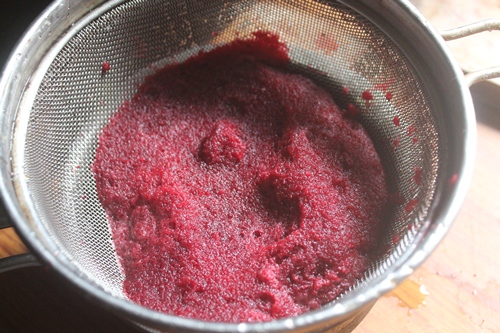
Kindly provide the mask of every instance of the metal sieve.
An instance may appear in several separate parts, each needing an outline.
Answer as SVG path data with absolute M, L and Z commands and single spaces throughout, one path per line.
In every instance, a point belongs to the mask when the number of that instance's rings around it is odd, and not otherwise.
M 411 274 L 433 250 L 449 228 L 464 198 L 471 176 L 475 145 L 475 120 L 468 85 L 495 74 L 491 71 L 464 76 L 453 60 L 442 39 L 418 12 L 406 1 L 288 0 L 269 1 L 133 0 L 90 1 L 58 0 L 49 7 L 30 28 L 12 54 L 1 80 L 1 189 L 4 201 L 17 230 L 38 257 L 99 302 L 148 330 L 158 329 L 173 332 L 348 332 L 358 324 L 378 298 Z M 250 35 L 257 30 L 274 31 L 288 47 L 292 66 L 328 89 L 343 109 L 351 103 L 361 110 L 360 119 L 370 134 L 387 171 L 390 190 L 398 201 L 387 220 L 379 256 L 361 280 L 342 296 L 320 309 L 296 317 L 261 323 L 211 323 L 158 313 L 129 301 L 121 291 L 124 277 L 115 252 L 106 215 L 97 197 L 94 178 L 91 170 L 100 131 L 125 100 L 130 99 L 145 76 L 167 63 L 180 62 L 197 53 Z M 375 98 L 368 105 L 362 98 L 364 90 L 370 90 Z M 110 63 L 110 71 L 102 72 L 103 61 Z

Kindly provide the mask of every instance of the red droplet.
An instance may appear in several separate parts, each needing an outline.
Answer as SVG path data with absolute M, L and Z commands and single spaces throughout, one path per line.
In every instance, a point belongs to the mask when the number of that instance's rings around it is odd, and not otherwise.
M 349 88 L 348 87 L 344 87 L 342 88 L 342 92 L 344 95 L 348 95 L 349 93 Z
M 217 37 L 219 35 L 218 32 L 212 31 L 211 33 L 212 37 Z
M 448 183 L 449 185 L 453 185 L 457 183 L 459 178 L 458 174 L 456 173 L 455 173 L 449 178 Z
M 381 92 L 386 92 L 392 83 L 393 83 L 394 79 L 392 78 L 391 78 L 386 81 L 382 83 L 376 84 L 374 86 L 375 89 L 378 90 L 383 91 Z
M 393 119 L 393 123 L 397 126 L 400 126 L 400 120 L 399 116 L 395 116 Z
M 412 199 L 406 204 L 405 209 L 406 213 L 410 213 L 418 204 L 418 200 L 416 199 Z
M 102 64 L 102 72 L 106 72 L 110 70 L 111 67 L 109 62 L 107 61 L 103 61 Z
M 386 95 L 385 94 L 387 100 L 390 101 L 392 98 L 393 97 L 391 92 L 387 92 Z
M 347 111 L 346 115 L 353 118 L 358 116 L 360 112 L 358 108 L 353 104 L 352 103 L 348 103 L 347 107 Z
M 330 54 L 338 49 L 339 45 L 333 35 L 324 33 L 321 33 L 318 37 L 316 41 L 316 47 L 321 50 L 328 54 Z
M 418 142 L 418 137 L 413 137 L 412 139 L 412 143 L 415 144 Z
M 409 137 L 413 136 L 416 130 L 416 128 L 412 125 L 411 124 L 408 128 L 407 133 L 408 131 L 408 136 L 411 136 Z
M 392 238 L 392 242 L 393 244 L 397 244 L 400 240 L 401 239 L 399 235 L 394 235 Z
M 393 147 L 395 148 L 399 146 L 400 142 L 400 138 L 399 137 L 395 139 L 394 139 L 393 143 Z
M 373 96 L 371 92 L 368 90 L 367 90 L 362 93 L 362 98 L 367 101 L 369 101 L 373 100 Z
M 413 178 L 416 184 L 419 186 L 421 185 L 422 177 L 422 170 L 419 168 L 415 168 L 415 173 Z

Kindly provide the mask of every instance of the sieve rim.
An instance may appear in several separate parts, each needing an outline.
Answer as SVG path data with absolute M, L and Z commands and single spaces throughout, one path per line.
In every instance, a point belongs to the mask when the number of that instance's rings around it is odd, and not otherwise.
M 383 274 L 375 279 L 370 287 L 365 287 L 345 296 L 341 302 L 296 317 L 277 320 L 271 322 L 235 324 L 223 323 L 211 323 L 199 320 L 188 319 L 156 312 L 110 295 L 84 276 L 80 276 L 69 259 L 56 254 L 57 249 L 52 244 L 42 241 L 32 230 L 38 226 L 23 205 L 29 198 L 20 201 L 14 196 L 13 188 L 20 179 L 11 179 L 9 168 L 10 150 L 3 148 L 8 146 L 11 139 L 9 135 L 11 130 L 8 125 L 9 121 L 5 120 L 7 109 L 14 110 L 18 104 L 14 102 L 8 105 L 8 97 L 1 101 L 2 147 L 2 164 L 0 171 L 2 178 L 0 185 L 3 199 L 16 228 L 26 242 L 42 260 L 54 268 L 83 291 L 112 308 L 126 315 L 130 314 L 136 319 L 155 327 L 197 330 L 207 332 L 256 332 L 260 331 L 277 332 L 293 329 L 318 328 L 335 320 L 347 318 L 361 306 L 370 304 L 384 293 L 390 290 L 407 277 L 428 257 L 449 229 L 464 199 L 472 177 L 473 159 L 475 152 L 475 120 L 470 92 L 464 83 L 464 76 L 441 37 L 419 12 L 406 0 L 395 3 L 378 2 L 374 5 L 368 0 L 353 3 L 344 0 L 339 2 L 360 12 L 369 12 L 379 5 L 395 14 L 405 15 L 411 19 L 412 24 L 419 26 L 424 38 L 435 44 L 435 48 L 442 51 L 438 58 L 445 61 L 450 77 L 457 79 L 452 86 L 460 92 L 465 117 L 464 152 L 463 162 L 458 170 L 459 179 L 453 192 L 446 198 L 435 198 L 433 206 L 442 207 L 442 199 L 450 203 L 443 209 L 431 209 L 432 214 L 426 221 L 427 228 L 435 228 L 432 236 L 404 254 Z M 29 29 L 13 52 L 6 66 L 0 85 L 0 91 L 3 97 L 12 85 L 22 85 L 22 81 L 12 82 L 16 71 L 22 70 L 26 65 L 16 59 L 17 54 L 25 55 L 32 44 L 26 41 L 46 25 L 46 19 L 68 3 L 77 3 L 77 1 L 60 0 L 55 2 L 45 10 Z M 109 2 L 95 1 L 101 7 L 94 9 L 92 16 L 109 9 Z M 378 24 L 382 28 L 392 29 L 388 22 Z M 114 5 L 126 0 L 113 0 Z M 45 234 L 43 228 L 36 231 Z M 439 186 L 447 186 L 442 182 Z

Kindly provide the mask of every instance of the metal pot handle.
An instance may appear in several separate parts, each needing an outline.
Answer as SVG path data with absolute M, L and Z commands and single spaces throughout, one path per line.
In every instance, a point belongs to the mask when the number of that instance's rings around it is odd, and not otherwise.
M 10 222 L 10 220 L 7 213 L 6 212 L 3 204 L 0 200 L 0 229 L 7 228 L 12 226 Z
M 0 274 L 11 270 L 29 267 L 41 266 L 41 264 L 38 260 L 33 254 L 29 253 L 20 254 L 0 259 Z
M 500 20 L 496 19 L 491 19 L 482 21 L 452 29 L 443 31 L 440 33 L 444 40 L 449 41 L 487 31 L 500 30 Z M 500 77 L 500 66 L 475 71 L 467 73 L 465 76 L 466 83 L 469 87 L 476 83 L 490 79 L 496 78 Z
M 6 272 L 15 269 L 23 268 L 27 267 L 40 266 L 41 264 L 38 260 L 33 254 L 29 253 L 24 253 L 10 256 L 5 258 L 0 258 L 0 273 Z M 4 208 L 2 203 L 0 203 L 0 229 L 6 228 L 11 226 L 9 218 Z

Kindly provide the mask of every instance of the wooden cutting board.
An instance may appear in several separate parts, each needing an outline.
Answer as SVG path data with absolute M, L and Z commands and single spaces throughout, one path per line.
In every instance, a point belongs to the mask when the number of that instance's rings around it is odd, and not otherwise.
M 500 94 L 500 86 L 490 83 L 482 83 L 472 87 L 478 121 L 478 153 L 471 188 L 462 209 L 449 233 L 433 254 L 412 276 L 393 291 L 379 300 L 362 323 L 355 329 L 354 333 L 487 332 L 500 332 L 500 206 Z M 103 311 L 83 298 L 51 271 L 41 268 L 32 268 L 0 275 L 0 332 L 136 332 L 135 328 L 125 321 Z M 415 4 L 438 29 L 446 29 L 492 17 L 500 18 L 500 0 L 477 0 L 473 1 L 457 0 L 413 0 Z M 489 33 L 476 39 L 480 42 L 469 39 L 450 43 L 450 47 L 464 69 L 472 70 L 500 64 L 500 33 Z M 0 231 L 0 258 L 27 250 L 10 227 Z

